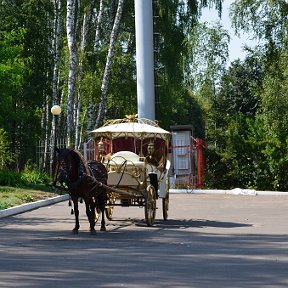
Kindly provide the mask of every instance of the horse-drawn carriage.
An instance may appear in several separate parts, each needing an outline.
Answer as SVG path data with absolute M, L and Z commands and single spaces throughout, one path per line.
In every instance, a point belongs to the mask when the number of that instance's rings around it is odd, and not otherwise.
M 107 184 L 109 188 L 108 195 L 108 200 L 106 204 L 106 215 L 108 219 L 112 219 L 113 208 L 115 205 L 144 207 L 145 211 L 145 219 L 148 226 L 153 225 L 155 219 L 157 198 L 162 199 L 162 208 L 164 221 L 168 218 L 169 198 L 168 173 L 170 166 L 170 162 L 168 159 L 168 149 L 170 137 L 170 133 L 164 129 L 160 128 L 156 122 L 146 119 L 139 119 L 135 117 L 126 117 L 128 118 L 108 121 L 101 127 L 91 132 L 94 138 L 95 144 L 95 153 L 97 160 L 102 162 L 106 168 L 108 175 Z
M 84 199 L 87 214 L 90 224 L 90 231 L 95 232 L 95 210 L 102 213 L 101 230 L 105 230 L 104 212 L 108 219 L 112 219 L 113 209 L 115 205 L 145 207 L 145 219 L 148 226 L 153 226 L 155 218 L 158 198 L 162 199 L 163 219 L 167 220 L 169 205 L 169 196 L 168 173 L 171 164 L 168 158 L 168 151 L 170 136 L 169 132 L 159 127 L 156 122 L 146 119 L 139 119 L 135 117 L 126 117 L 128 118 L 107 121 L 103 126 L 91 132 L 95 142 L 95 159 L 87 162 L 79 151 L 72 149 L 57 149 L 57 158 L 52 186 L 68 190 L 74 205 L 75 215 L 75 227 L 73 231 L 77 234 L 79 227 L 79 219 L 78 198 Z

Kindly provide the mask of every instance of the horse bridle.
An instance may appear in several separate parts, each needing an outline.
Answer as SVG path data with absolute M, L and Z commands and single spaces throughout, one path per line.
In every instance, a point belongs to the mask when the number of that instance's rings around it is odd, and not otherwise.
M 70 153 L 72 153 L 72 152 L 72 150 L 66 149 L 58 149 L 57 151 L 59 155 L 58 154 L 55 170 L 53 181 L 53 185 L 56 186 L 57 181 L 59 181 L 60 185 L 63 189 L 67 190 L 67 188 L 63 185 L 66 184 L 68 188 L 73 182 L 72 181 L 70 178 L 71 171 L 72 167 L 71 163 L 67 164 L 67 160 L 66 159 Z M 61 172 L 65 176 L 60 182 L 58 178 L 59 176 L 59 172 Z M 77 158 L 76 160 L 73 154 L 71 156 L 76 162 L 77 164 Z M 79 166 L 78 168 L 78 175 L 79 173 Z

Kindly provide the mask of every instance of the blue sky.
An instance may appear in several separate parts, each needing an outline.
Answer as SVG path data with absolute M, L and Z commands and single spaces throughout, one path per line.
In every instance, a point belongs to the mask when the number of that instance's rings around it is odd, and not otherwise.
M 223 5 L 222 17 L 223 18 L 219 19 L 218 14 L 218 12 L 214 9 L 210 9 L 208 8 L 202 9 L 202 14 L 201 21 L 211 23 L 219 20 L 221 24 L 222 24 L 225 29 L 229 31 L 231 39 L 230 38 L 229 53 L 229 61 L 231 62 L 238 58 L 242 60 L 245 58 L 245 53 L 242 48 L 243 48 L 244 44 L 246 44 L 249 46 L 255 46 L 256 42 L 249 39 L 249 35 L 245 34 L 242 34 L 240 38 L 235 35 L 231 27 L 231 23 L 229 17 L 229 8 L 230 4 L 234 2 L 233 0 L 224 0 L 222 5 Z

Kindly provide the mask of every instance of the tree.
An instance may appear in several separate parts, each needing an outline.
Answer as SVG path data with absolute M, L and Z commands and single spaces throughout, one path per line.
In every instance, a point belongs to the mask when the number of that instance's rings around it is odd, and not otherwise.
M 112 59 L 114 55 L 114 51 L 116 43 L 118 31 L 119 29 L 122 12 L 123 10 L 124 0 L 118 0 L 118 6 L 113 26 L 110 37 L 109 48 L 103 77 L 102 81 L 101 90 L 101 101 L 99 105 L 98 113 L 96 121 L 95 127 L 98 127 L 107 113 L 107 95 L 108 85 L 110 74 L 112 63 Z
M 288 5 L 287 1 L 283 0 L 264 1 L 258 0 L 253 1 L 246 0 L 242 0 L 238 1 L 234 1 L 231 6 L 231 13 L 232 23 L 236 33 L 240 31 L 248 32 L 251 36 L 252 33 L 256 39 L 261 40 L 266 44 L 266 49 L 270 46 L 283 47 L 283 43 L 287 41 L 287 23 Z
M 53 138 L 54 123 L 51 119 L 50 107 L 56 103 L 63 107 L 60 120 L 61 129 L 58 134 L 69 138 L 68 146 L 73 140 L 79 148 L 87 133 L 81 132 L 83 127 L 94 125 L 98 112 L 99 118 L 120 118 L 127 114 L 135 113 L 137 108 L 136 85 L 134 10 L 134 1 L 98 0 L 67 0 L 65 9 L 64 1 L 31 0 L 7 1 L 0 2 L 0 40 L 2 45 L 0 62 L 1 104 L 0 127 L 4 128 L 14 149 L 20 156 L 20 170 L 28 158 L 34 158 L 34 149 L 39 139 L 46 139 L 46 150 L 48 154 L 48 140 Z M 157 118 L 166 129 L 172 124 L 171 115 L 180 118 L 182 106 L 185 111 L 185 119 L 192 122 L 191 112 L 201 119 L 201 112 L 193 93 L 184 86 L 184 61 L 187 57 L 188 50 L 184 43 L 188 31 L 196 24 L 202 7 L 208 5 L 221 11 L 221 0 L 209 1 L 180 1 L 168 0 L 153 2 L 155 14 L 155 36 L 156 48 L 159 52 L 155 55 L 157 75 L 157 90 L 156 94 Z M 172 107 L 170 103 L 178 103 L 180 107 Z M 3 116 L 9 115 L 9 123 Z M 200 125 L 197 131 L 202 131 Z
M 93 2 L 88 4 L 85 10 L 83 17 L 81 35 L 80 49 L 79 66 L 78 84 L 76 106 L 75 137 L 75 149 L 80 149 L 82 132 L 80 120 L 81 116 L 81 112 L 82 102 L 81 98 L 82 92 L 82 82 L 84 78 L 85 69 L 85 65 L 87 60 L 86 53 L 86 49 L 88 44 L 89 28 L 91 26 L 92 22 L 93 11 L 94 7 L 94 3 Z
M 251 55 L 242 62 L 239 60 L 234 61 L 223 75 L 220 83 L 219 90 L 216 97 L 213 101 L 213 113 L 211 117 L 212 122 L 216 124 L 217 127 L 222 127 L 223 131 L 230 120 L 239 113 L 243 114 L 246 117 L 254 117 L 260 105 L 260 97 L 262 89 L 262 83 L 264 75 L 264 66 L 262 63 L 260 58 L 256 55 Z M 217 142 L 217 135 L 213 134 L 213 128 L 210 132 L 209 138 L 213 138 Z
M 208 155 L 208 169 L 207 180 L 212 187 L 227 188 L 229 189 L 237 187 L 259 187 L 259 171 L 255 171 L 255 167 L 259 167 L 259 159 L 263 160 L 261 153 L 261 145 L 250 136 L 255 133 L 255 129 L 260 127 L 260 122 L 255 123 L 255 119 L 260 105 L 260 95 L 262 90 L 263 74 L 263 66 L 257 56 L 250 55 L 243 63 L 238 60 L 232 63 L 228 70 L 221 79 L 220 86 L 212 105 L 210 115 L 210 124 L 207 134 L 209 143 L 214 144 L 214 148 L 210 149 Z M 220 180 L 219 175 L 222 175 Z
M 236 31 L 243 31 L 252 33 L 254 37 L 261 40 L 261 44 L 258 49 L 262 55 L 262 63 L 264 64 L 263 89 L 261 94 L 259 94 L 260 103 L 255 120 L 254 125 L 250 125 L 250 132 L 253 131 L 248 139 L 253 142 L 254 147 L 258 147 L 258 152 L 259 158 L 263 160 L 262 165 L 258 165 L 257 175 L 265 175 L 268 180 L 266 188 L 281 190 L 287 190 L 287 177 L 284 172 L 287 168 L 287 124 L 287 98 L 286 94 L 287 88 L 287 60 L 288 26 L 288 21 L 287 17 L 288 9 L 288 5 L 287 1 L 278 0 L 274 1 L 242 1 L 235 2 L 232 6 L 233 23 Z M 263 163 L 266 163 L 265 168 Z
M 51 47 L 53 63 L 52 82 L 51 84 L 52 88 L 52 99 L 49 98 L 47 93 L 46 98 L 45 106 L 43 110 L 45 119 L 42 126 L 45 131 L 45 150 L 43 162 L 43 169 L 46 169 L 48 155 L 49 135 L 49 130 L 50 110 L 50 102 L 52 102 L 51 106 L 55 105 L 59 105 L 60 101 L 59 92 L 59 80 L 60 58 L 61 39 L 62 23 L 62 0 L 54 1 L 54 10 L 53 33 L 53 39 Z M 54 150 L 56 146 L 55 140 L 56 126 L 56 118 L 52 116 L 52 126 L 50 138 L 50 151 L 53 151 L 50 155 L 50 169 L 52 172 L 52 167 L 53 165 L 55 152 Z
M 228 32 L 224 30 L 222 26 L 218 23 L 211 27 L 206 23 L 199 23 L 190 29 L 186 42 L 187 50 L 189 51 L 185 59 L 185 85 L 189 87 L 194 94 L 203 111 L 203 121 L 200 122 L 203 126 L 202 130 L 213 129 L 215 124 L 211 122 L 211 109 L 213 101 L 216 101 L 216 93 L 219 86 L 219 80 L 224 72 L 226 67 L 226 63 L 228 58 L 228 44 L 230 40 Z M 204 132 L 203 137 L 207 137 Z
M 74 107 L 76 91 L 76 71 L 78 59 L 77 51 L 76 32 L 76 19 L 77 15 L 75 15 L 76 11 L 76 7 L 77 0 L 67 0 L 67 15 L 66 22 L 67 40 L 69 51 L 69 65 L 70 63 L 68 78 L 68 91 L 67 114 L 67 144 L 69 147 L 72 143 L 72 133 L 74 130 Z
M 11 121 L 7 121 L 5 129 L 11 142 L 14 152 L 18 154 L 18 160 L 17 164 L 19 169 L 23 168 L 27 158 L 34 158 L 35 152 L 35 145 L 37 141 L 44 134 L 41 128 L 41 113 L 45 99 L 47 94 L 50 94 L 48 80 L 51 75 L 50 48 L 49 44 L 50 26 L 49 18 L 51 14 L 51 7 L 50 2 L 29 0 L 30 1 L 18 1 L 10 2 L 2 1 L 0 5 L 1 17 L 0 21 L 1 29 L 1 36 L 6 35 L 10 37 L 17 32 L 19 38 L 10 39 L 17 50 L 16 54 L 7 54 L 8 58 L 0 58 L 5 61 L 9 58 L 9 65 L 20 72 L 12 72 L 10 76 L 11 89 L 7 91 L 9 101 L 5 101 L 8 108 L 3 115 L 8 116 Z M 6 111 L 11 111 L 9 117 Z M 20 65 L 22 71 L 19 70 Z
M 155 37 L 154 35 L 155 51 L 155 78 L 156 118 L 161 121 L 161 125 L 167 129 L 172 124 L 171 117 L 177 108 L 180 115 L 181 107 L 173 106 L 170 104 L 180 102 L 183 95 L 187 95 L 187 90 L 191 88 L 192 76 L 190 72 L 192 59 L 195 55 L 191 48 L 192 43 L 191 32 L 198 24 L 198 19 L 201 13 L 201 9 L 208 6 L 212 8 L 215 6 L 221 16 L 222 1 L 176 1 L 168 0 L 166 1 L 155 1 L 154 6 L 154 12 L 155 18 L 154 27 Z M 195 97 L 195 90 L 189 93 L 190 97 Z
M 280 54 L 281 56 L 275 65 L 271 65 L 269 71 L 266 76 L 264 82 L 264 89 L 261 102 L 262 110 L 261 116 L 264 121 L 264 126 L 266 131 L 265 138 L 266 145 L 264 154 L 266 155 L 270 171 L 273 176 L 273 188 L 279 190 L 287 190 L 288 187 L 287 182 L 288 180 L 287 173 L 283 172 L 288 170 L 288 154 L 287 150 L 288 142 L 288 130 L 287 126 L 288 116 L 288 101 L 287 97 L 288 79 L 288 74 L 287 61 L 288 51 L 286 50 Z
M 7 133 L 2 129 L 0 127 L 0 169 L 2 169 L 6 167 L 9 164 L 15 161 L 14 156 L 9 149 L 10 142 L 9 144 L 9 142 Z
M 27 72 L 28 74 L 27 63 L 29 66 L 29 59 L 23 57 L 23 40 L 25 37 L 26 31 L 23 27 L 19 29 L 6 33 L 0 33 L 0 43 L 1 47 L 0 52 L 0 89 L 1 93 L 0 102 L 0 125 L 8 134 L 9 140 L 12 141 L 15 137 L 15 125 L 17 118 L 15 111 L 15 106 L 18 98 L 21 98 L 21 94 L 23 91 L 24 79 Z M 7 121 L 8 118 L 11 121 Z
M 216 88 L 219 84 L 219 80 L 226 69 L 227 60 L 229 55 L 228 46 L 230 39 L 228 32 L 223 28 L 219 22 L 217 22 L 211 27 L 206 23 L 200 23 L 194 26 L 189 33 L 186 43 L 189 52 L 186 60 L 185 79 L 193 91 L 198 91 L 205 82 L 209 82 L 212 84 L 212 88 L 215 94 Z

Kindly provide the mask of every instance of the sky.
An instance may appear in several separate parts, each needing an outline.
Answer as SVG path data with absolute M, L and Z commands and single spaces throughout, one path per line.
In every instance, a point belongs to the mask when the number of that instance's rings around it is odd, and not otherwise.
M 212 9 L 206 8 L 202 9 L 202 14 L 201 21 L 211 23 L 219 20 L 221 24 L 223 25 L 224 29 L 228 30 L 231 38 L 230 40 L 229 49 L 229 62 L 231 62 L 239 58 L 242 60 L 244 59 L 246 54 L 245 53 L 242 48 L 243 48 L 244 44 L 246 44 L 249 46 L 255 46 L 255 41 L 250 40 L 248 35 L 246 34 L 242 34 L 240 38 L 235 35 L 231 27 L 231 23 L 229 17 L 229 8 L 230 4 L 234 2 L 233 0 L 224 0 L 222 4 L 223 6 L 222 15 L 221 19 L 219 19 L 218 14 L 218 13 L 214 8 Z

